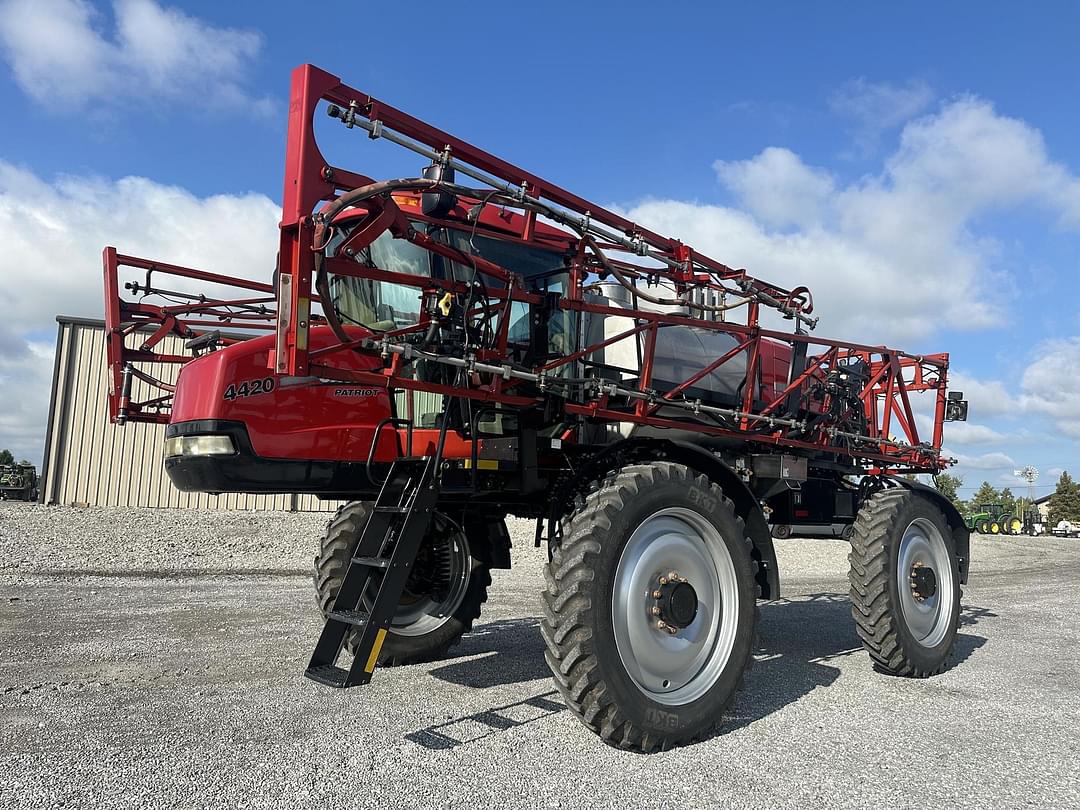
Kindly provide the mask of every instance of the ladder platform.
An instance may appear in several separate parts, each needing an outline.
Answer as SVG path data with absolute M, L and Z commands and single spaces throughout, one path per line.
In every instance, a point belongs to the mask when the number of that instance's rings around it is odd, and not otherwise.
M 364 611 L 358 610 L 334 609 L 330 613 L 328 618 L 356 626 L 362 626 L 367 624 L 370 618 L 369 614 Z
M 304 673 L 306 677 L 321 684 L 335 688 L 342 688 L 346 685 L 349 675 L 349 671 L 331 664 L 327 664 L 308 668 Z

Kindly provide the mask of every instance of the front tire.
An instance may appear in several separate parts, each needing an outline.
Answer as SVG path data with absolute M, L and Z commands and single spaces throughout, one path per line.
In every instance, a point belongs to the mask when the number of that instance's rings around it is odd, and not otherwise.
M 954 645 L 959 623 L 961 591 L 958 566 L 949 528 L 942 512 L 926 498 L 903 488 L 879 490 L 865 502 L 856 520 L 850 556 L 850 595 L 857 632 L 877 668 L 887 674 L 923 678 L 942 672 Z
M 488 566 L 475 556 L 464 533 L 453 521 L 441 513 L 435 512 L 428 535 L 424 540 L 378 659 L 380 667 L 438 661 L 468 631 L 479 616 L 491 581 Z M 328 615 L 373 506 L 369 501 L 353 501 L 339 508 L 329 523 L 320 543 L 320 554 L 315 558 L 314 581 L 317 601 L 324 616 Z M 354 633 L 350 633 L 345 646 L 352 653 L 354 646 Z M 433 596 L 423 591 L 434 586 L 445 591 Z M 432 582 L 432 576 L 442 577 L 446 582 Z
M 756 568 L 743 522 L 719 487 L 682 465 L 665 461 L 627 466 L 610 476 L 578 504 L 577 510 L 564 521 L 564 537 L 545 569 L 544 617 L 540 628 L 547 646 L 546 659 L 568 708 L 591 730 L 613 746 L 649 752 L 697 739 L 712 731 L 731 702 L 750 660 L 756 621 Z

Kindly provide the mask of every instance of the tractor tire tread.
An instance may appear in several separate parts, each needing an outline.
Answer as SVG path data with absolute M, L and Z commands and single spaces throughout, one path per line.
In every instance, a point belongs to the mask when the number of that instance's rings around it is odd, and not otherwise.
M 857 634 L 877 669 L 891 675 L 919 678 L 926 678 L 939 673 L 948 666 L 948 655 L 936 667 L 922 668 L 913 663 L 906 654 L 899 635 L 896 612 L 890 603 L 889 574 L 889 545 L 882 540 L 897 521 L 900 511 L 911 494 L 906 488 L 880 490 L 869 498 L 858 514 L 850 540 L 849 593 Z
M 339 507 L 329 521 L 320 542 L 319 554 L 315 558 L 313 577 L 317 604 L 323 616 L 327 616 L 349 564 L 356 543 L 365 525 L 370 509 L 368 502 L 352 501 Z M 487 599 L 487 591 L 492 582 L 489 569 L 484 565 L 474 565 L 471 576 L 477 578 L 480 587 L 474 588 L 470 585 L 469 593 L 474 597 L 465 599 L 454 616 L 463 626 L 460 632 L 441 643 L 432 645 L 418 653 L 396 652 L 391 641 L 393 631 L 378 659 L 378 666 L 387 667 L 438 661 L 471 630 Z M 353 630 L 347 636 L 345 648 L 350 654 L 355 652 L 357 631 Z
M 692 742 L 712 732 L 721 722 L 753 659 L 750 654 L 734 690 L 709 726 L 690 737 L 663 737 L 635 725 L 618 708 L 600 674 L 590 626 L 595 605 L 591 586 L 595 578 L 595 564 L 616 514 L 642 491 L 660 481 L 678 480 L 701 487 L 717 498 L 742 529 L 744 521 L 735 514 L 734 505 L 717 485 L 686 467 L 672 462 L 658 462 L 628 465 L 593 483 L 578 506 L 564 521 L 568 529 L 561 544 L 553 548 L 550 562 L 545 568 L 545 587 L 541 634 L 546 646 L 545 658 L 552 671 L 556 686 L 566 704 L 585 726 L 615 747 L 647 753 L 674 745 Z M 757 608 L 754 604 L 754 637 L 751 649 L 756 649 Z M 753 545 L 743 532 L 743 540 L 749 557 Z M 754 576 L 758 573 L 757 562 L 750 557 Z

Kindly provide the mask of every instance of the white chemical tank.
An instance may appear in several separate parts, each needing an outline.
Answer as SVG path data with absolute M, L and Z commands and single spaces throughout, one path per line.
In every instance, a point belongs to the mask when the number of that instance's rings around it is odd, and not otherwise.
M 736 347 L 740 342 L 735 335 L 703 328 L 680 325 L 664 325 L 658 331 L 651 382 L 649 387 L 662 393 L 670 390 Z M 688 399 L 700 398 L 705 403 L 730 406 L 738 400 L 746 374 L 747 354 L 745 349 L 683 392 Z M 638 334 L 636 342 L 634 337 L 625 338 L 591 354 L 588 359 L 599 365 L 600 375 L 614 381 L 636 382 L 640 374 L 640 361 L 645 345 L 645 334 Z M 634 320 L 625 317 L 583 313 L 583 332 L 584 345 L 594 345 L 634 328 Z M 631 309 L 631 293 L 617 282 L 605 282 L 591 287 L 587 302 L 622 309 Z M 657 305 L 639 298 L 638 306 L 641 310 L 681 315 L 688 315 L 687 307 Z M 647 289 L 655 297 L 674 298 L 675 291 L 660 286 Z

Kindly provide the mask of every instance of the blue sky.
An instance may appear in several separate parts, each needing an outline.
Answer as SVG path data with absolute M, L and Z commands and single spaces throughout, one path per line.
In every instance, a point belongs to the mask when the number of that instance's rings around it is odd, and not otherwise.
M 600 202 L 606 202 L 765 278 L 808 285 L 817 292 L 822 334 L 890 342 L 915 351 L 947 351 L 972 402 L 971 423 L 947 431 L 946 442 L 968 484 L 1009 482 L 1016 467 L 1034 463 L 1047 486 L 1060 468 L 1076 467 L 1080 422 L 1080 311 L 1076 252 L 1080 241 L 1080 145 L 1077 140 L 1080 9 L 1071 3 L 1040 3 L 1037 15 L 1014 4 L 663 4 L 538 4 L 533 8 L 472 2 L 448 13 L 438 5 L 322 3 L 314 14 L 293 4 L 46 0 L 0 2 L 0 236 L 9 247 L 0 258 L 1 304 L 9 314 L 0 328 L 0 388 L 28 391 L 23 407 L 0 418 L 0 444 L 39 459 L 55 313 L 99 315 L 98 254 L 102 244 L 222 271 L 261 274 L 275 250 L 273 230 L 281 187 L 288 74 L 297 63 L 314 62 L 359 87 Z M 418 167 L 326 127 L 327 157 L 375 176 L 395 176 Z

